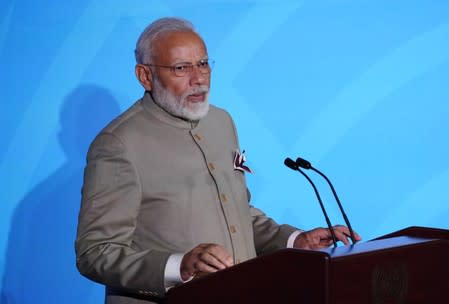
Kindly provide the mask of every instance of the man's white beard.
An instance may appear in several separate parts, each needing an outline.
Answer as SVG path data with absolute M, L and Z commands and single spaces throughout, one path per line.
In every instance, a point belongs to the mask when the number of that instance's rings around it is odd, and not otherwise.
M 209 93 L 209 89 L 207 86 L 203 85 L 186 92 L 180 96 L 176 96 L 162 86 L 156 76 L 153 80 L 152 96 L 155 102 L 167 112 L 173 115 L 190 121 L 195 121 L 199 120 L 207 115 L 209 108 L 208 97 Z M 187 96 L 200 93 L 205 93 L 205 97 L 204 101 L 192 103 L 187 100 Z

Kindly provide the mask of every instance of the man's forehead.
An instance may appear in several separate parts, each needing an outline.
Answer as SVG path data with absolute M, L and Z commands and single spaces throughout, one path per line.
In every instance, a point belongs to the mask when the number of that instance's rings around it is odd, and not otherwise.
M 166 33 L 160 36 L 155 42 L 155 50 L 156 56 L 166 54 L 166 52 L 174 51 L 178 48 L 190 48 L 195 49 L 202 50 L 206 53 L 206 47 L 201 37 L 196 33 L 192 31 L 178 31 Z
M 206 47 L 203 41 L 199 35 L 194 32 L 189 31 L 181 32 L 173 32 L 167 33 L 159 37 L 155 42 L 154 55 L 156 59 L 166 61 L 170 61 L 173 59 L 182 59 L 176 57 L 180 56 L 194 54 L 202 57 L 207 56 L 207 52 Z

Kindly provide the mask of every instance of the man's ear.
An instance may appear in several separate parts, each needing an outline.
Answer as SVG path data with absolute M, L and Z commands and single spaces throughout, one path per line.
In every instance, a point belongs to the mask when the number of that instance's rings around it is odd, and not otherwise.
M 153 79 L 152 78 L 152 72 L 148 65 L 138 64 L 135 67 L 135 74 L 137 78 L 146 91 L 151 91 Z

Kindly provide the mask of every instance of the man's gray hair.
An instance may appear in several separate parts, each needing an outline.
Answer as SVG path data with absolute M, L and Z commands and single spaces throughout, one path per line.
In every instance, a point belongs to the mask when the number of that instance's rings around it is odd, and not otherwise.
M 184 19 L 171 17 L 165 17 L 167 18 L 162 18 L 155 21 L 146 27 L 145 29 L 141 34 L 136 44 L 135 54 L 136 62 L 140 64 L 149 63 L 153 55 L 154 43 L 159 36 L 173 32 L 196 32 L 192 23 Z

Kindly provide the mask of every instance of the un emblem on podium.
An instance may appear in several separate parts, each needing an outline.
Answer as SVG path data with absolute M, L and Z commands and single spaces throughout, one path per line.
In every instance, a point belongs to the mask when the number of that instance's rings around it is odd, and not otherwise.
M 380 264 L 375 266 L 372 273 L 372 304 L 405 304 L 408 286 L 408 274 L 407 265 L 401 262 L 397 262 L 398 263 Z

